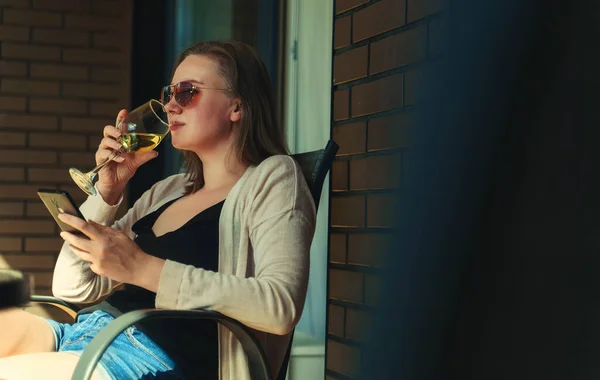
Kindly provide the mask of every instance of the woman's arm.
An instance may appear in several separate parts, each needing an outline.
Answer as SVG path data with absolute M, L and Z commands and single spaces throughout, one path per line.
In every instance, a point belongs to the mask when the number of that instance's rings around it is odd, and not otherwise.
M 80 259 L 71 249 L 68 242 L 64 242 L 61 249 L 54 270 L 52 289 L 54 296 L 70 302 L 79 303 L 90 303 L 111 292 L 119 283 L 108 278 L 96 275 L 89 267 L 89 263 Z M 121 199 L 115 206 L 108 205 L 101 196 L 91 196 L 81 205 L 80 209 L 86 220 L 92 220 L 103 225 L 113 225 L 116 213 L 121 203 Z M 128 224 L 128 220 L 132 219 L 134 212 L 133 207 L 119 222 L 115 224 L 115 228 Z
M 89 262 L 82 259 L 74 252 L 69 243 L 65 242 L 61 250 L 54 270 L 53 283 L 53 294 L 57 297 L 73 303 L 91 303 L 108 294 L 121 283 L 110 278 L 96 274 L 91 270 Z M 172 191 L 180 186 L 178 178 L 171 177 L 154 185 L 151 189 L 145 192 L 123 218 L 114 223 L 116 211 L 120 205 L 110 206 L 104 201 L 101 196 L 89 197 L 81 206 L 82 213 L 86 219 L 105 226 L 110 226 L 114 229 L 121 231 L 130 239 L 135 238 L 131 228 L 137 220 L 144 216 L 155 202 L 165 201 Z
M 212 272 L 167 260 L 162 271 L 156 301 L 157 308 L 191 309 L 196 308 L 208 308 L 222 313 L 243 323 L 252 328 L 275 334 L 284 335 L 291 331 L 299 320 L 304 304 L 308 281 L 310 249 L 315 227 L 315 208 L 308 188 L 296 166 L 288 161 L 283 165 L 278 161 L 279 166 L 265 173 L 264 181 L 258 180 L 255 187 L 260 190 L 252 196 L 253 204 L 250 212 L 248 230 L 253 257 L 248 258 L 248 262 L 254 262 L 254 277 L 246 278 Z

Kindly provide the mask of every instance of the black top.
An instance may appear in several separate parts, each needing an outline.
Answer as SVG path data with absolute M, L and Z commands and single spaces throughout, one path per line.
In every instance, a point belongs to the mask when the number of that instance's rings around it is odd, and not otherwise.
M 134 241 L 143 251 L 151 255 L 216 272 L 218 268 L 218 223 L 223 201 L 201 212 L 175 231 L 156 237 L 152 229 L 157 218 L 175 199 L 137 221 L 131 229 L 137 236 Z M 141 321 L 136 327 L 145 333 L 166 352 L 177 364 L 187 378 L 193 378 L 201 373 L 204 379 L 218 379 L 218 346 L 217 323 L 213 321 L 166 319 Z M 156 293 L 134 285 L 124 284 L 124 290 L 115 292 L 100 304 L 81 310 L 79 314 L 89 313 L 95 310 L 102 310 L 116 317 L 124 313 L 135 310 L 155 307 Z

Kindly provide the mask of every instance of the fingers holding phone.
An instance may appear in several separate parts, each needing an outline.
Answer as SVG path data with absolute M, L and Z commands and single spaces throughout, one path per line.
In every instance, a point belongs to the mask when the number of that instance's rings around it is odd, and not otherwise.
M 76 204 L 68 192 L 59 190 L 49 189 L 39 189 L 37 193 L 40 198 L 62 231 L 64 231 L 80 235 L 80 231 L 59 219 L 59 214 L 68 214 L 79 218 L 85 221 L 84 217 L 79 210 Z

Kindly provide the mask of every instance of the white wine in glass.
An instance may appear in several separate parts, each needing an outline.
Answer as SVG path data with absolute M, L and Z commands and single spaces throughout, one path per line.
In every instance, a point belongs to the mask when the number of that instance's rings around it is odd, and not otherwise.
M 158 100 L 153 99 L 131 111 L 128 115 L 126 119 L 120 121 L 116 128 L 121 130 L 123 134 L 117 140 L 121 145 L 121 149 L 115 151 L 108 156 L 107 159 L 87 173 L 83 173 L 79 170 L 75 168 L 70 168 L 69 172 L 74 182 L 87 194 L 93 196 L 97 194 L 94 184 L 98 172 L 108 163 L 123 153 L 141 153 L 150 151 L 156 148 L 169 132 L 169 126 L 167 117 L 163 106 Z

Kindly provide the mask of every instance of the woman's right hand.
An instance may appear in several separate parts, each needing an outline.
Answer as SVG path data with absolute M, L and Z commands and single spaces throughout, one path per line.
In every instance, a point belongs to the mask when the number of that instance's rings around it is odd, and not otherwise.
M 127 183 L 135 173 L 139 167 L 159 154 L 155 151 L 140 153 L 122 153 L 117 157 L 103 167 L 98 174 L 99 178 L 96 184 L 97 189 L 108 204 L 113 205 L 119 201 Z M 108 125 L 104 127 L 103 136 L 95 156 L 96 164 L 98 165 L 105 161 L 109 156 L 120 149 L 122 145 L 116 140 L 127 130 L 124 126 L 122 131 L 111 125 Z M 119 113 L 116 120 L 116 125 L 119 126 L 120 121 L 127 118 L 127 110 L 122 109 Z

